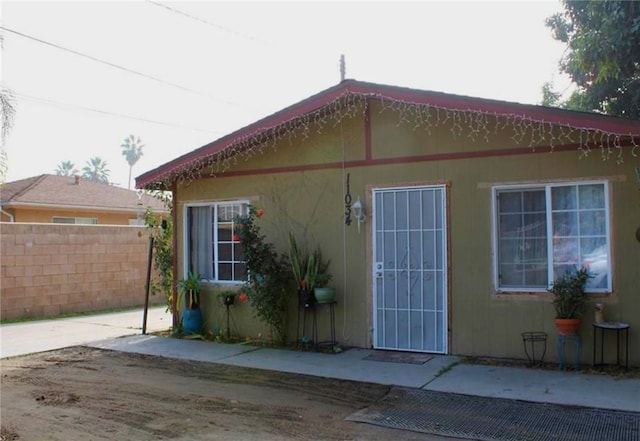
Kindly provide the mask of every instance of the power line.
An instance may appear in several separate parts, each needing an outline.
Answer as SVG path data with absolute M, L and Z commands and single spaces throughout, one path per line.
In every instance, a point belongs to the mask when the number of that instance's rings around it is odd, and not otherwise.
M 0 29 L 45 45 L 94 61 L 108 66 L 117 69 L 149 79 L 169 86 L 201 96 L 204 96 L 218 102 L 233 106 L 243 107 L 241 105 L 214 97 L 212 95 L 171 82 L 137 71 L 133 70 L 111 62 L 103 60 L 81 52 L 61 46 L 57 44 L 31 36 L 15 30 L 0 25 Z
M 212 134 L 222 134 L 222 132 L 180 125 L 180 124 L 158 121 L 135 116 L 101 110 L 68 103 L 65 103 L 44 98 L 31 96 L 13 91 L 13 94 L 17 97 L 35 102 L 49 105 L 61 108 L 69 108 L 73 110 L 89 112 L 128 119 L 160 125 Z
M 253 36 L 241 33 L 234 30 L 208 21 L 199 17 L 190 14 L 180 10 L 173 8 L 162 3 L 151 0 L 145 0 L 151 4 L 163 8 L 177 14 L 199 22 L 214 28 L 231 34 L 236 36 L 250 40 L 256 42 L 261 42 L 260 40 Z
M 234 30 L 208 21 L 199 17 L 171 7 L 159 2 L 152 0 L 146 0 L 148 3 L 165 9 L 176 14 L 181 15 L 190 19 L 204 24 L 214 28 L 248 40 L 269 46 L 274 46 L 274 42 L 254 37 L 250 35 L 241 33 Z M 318 70 L 312 66 L 317 62 L 316 58 L 314 56 L 310 56 L 305 53 L 299 54 L 298 53 L 298 58 L 304 58 L 309 62 L 301 63 L 297 63 L 296 67 L 304 69 L 306 71 L 314 71 Z M 286 41 L 282 41 L 281 44 L 286 46 L 290 43 Z

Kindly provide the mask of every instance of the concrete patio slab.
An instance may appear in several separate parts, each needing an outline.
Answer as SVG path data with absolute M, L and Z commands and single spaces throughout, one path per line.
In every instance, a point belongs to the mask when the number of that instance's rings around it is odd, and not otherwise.
M 136 310 L 49 320 L 40 320 L 0 325 L 0 358 L 3 358 L 57 349 L 101 340 L 142 333 L 143 316 L 144 312 L 142 308 Z M 171 328 L 172 318 L 166 311 L 166 306 L 150 307 L 147 316 L 147 333 L 161 331 Z
M 151 336 L 136 336 L 107 341 L 95 342 L 87 345 L 97 348 L 162 356 L 187 360 L 213 362 L 237 366 L 263 369 L 341 379 L 407 387 L 419 388 L 434 380 L 440 372 L 450 365 L 457 362 L 460 358 L 449 356 L 435 356 L 427 362 L 421 365 L 364 360 L 374 351 L 365 349 L 352 349 L 339 353 L 326 353 L 310 351 L 263 348 L 240 344 L 229 344 Z
M 592 375 L 571 371 L 559 371 L 466 364 L 460 364 L 422 388 L 428 390 L 500 398 L 505 398 L 548 403 L 640 412 L 640 379 L 618 379 L 605 375 Z
M 220 344 L 195 340 L 161 337 L 150 335 L 133 336 L 89 343 L 86 346 L 102 349 L 124 352 L 158 356 L 192 361 L 215 362 L 228 364 L 238 356 L 244 353 L 258 350 L 259 348 L 246 345 Z

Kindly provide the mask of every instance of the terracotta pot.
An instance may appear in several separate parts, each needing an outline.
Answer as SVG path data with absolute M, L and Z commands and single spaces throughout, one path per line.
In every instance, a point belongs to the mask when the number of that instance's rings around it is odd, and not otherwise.
M 566 335 L 564 336 L 577 335 L 581 323 L 581 319 L 561 319 L 557 318 L 555 321 L 556 329 L 559 335 Z

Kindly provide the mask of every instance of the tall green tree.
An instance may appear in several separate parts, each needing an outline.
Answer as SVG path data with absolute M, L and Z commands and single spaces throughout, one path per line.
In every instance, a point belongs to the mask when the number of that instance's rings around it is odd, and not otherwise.
M 132 168 L 138 161 L 143 154 L 142 150 L 144 146 L 141 142 L 140 138 L 133 135 L 129 135 L 124 141 L 121 145 L 122 149 L 122 154 L 126 160 L 129 165 L 129 169 L 128 188 L 131 189 L 131 182 Z
M 558 103 L 562 107 L 578 110 L 593 111 L 623 117 L 640 118 L 640 1 L 613 1 L 591 0 L 585 1 L 563 0 L 564 13 L 558 13 L 546 19 L 546 25 L 552 30 L 554 39 L 567 44 L 567 49 L 560 65 L 561 70 L 569 75 L 575 85 L 576 89 L 568 100 Z
M 83 174 L 82 177 L 86 179 L 105 183 L 109 183 L 109 176 L 110 170 L 107 169 L 107 163 L 98 157 L 93 157 L 88 160 L 82 170 Z
M 55 171 L 56 175 L 63 176 L 73 176 L 77 174 L 78 174 L 78 171 L 75 167 L 74 163 L 70 161 L 62 161 L 57 167 Z

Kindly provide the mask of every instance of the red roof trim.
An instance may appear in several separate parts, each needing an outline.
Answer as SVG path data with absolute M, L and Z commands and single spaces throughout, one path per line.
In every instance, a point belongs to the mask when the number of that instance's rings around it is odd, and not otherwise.
M 337 99 L 344 93 L 339 86 L 335 86 L 309 98 L 241 129 L 202 147 L 175 159 L 159 167 L 136 178 L 136 187 L 141 188 L 159 178 L 160 176 L 172 173 L 175 170 L 201 157 L 211 155 L 219 152 L 232 145 L 240 139 L 247 137 L 265 130 L 272 127 L 275 127 L 299 116 L 312 112 L 329 104 Z
M 412 103 L 429 105 L 463 111 L 467 110 L 504 115 L 523 115 L 533 119 L 559 124 L 567 124 L 578 128 L 583 127 L 621 134 L 640 133 L 640 121 L 585 112 L 581 112 L 549 107 L 463 96 L 430 91 L 425 91 L 367 83 L 354 82 L 349 91 L 354 93 L 375 95 L 382 99 L 387 98 Z
M 143 174 L 136 178 L 136 187 L 142 188 L 169 175 L 190 163 L 222 151 L 241 140 L 279 126 L 289 121 L 327 106 L 346 94 L 364 95 L 382 100 L 389 99 L 444 108 L 452 110 L 484 112 L 492 114 L 519 116 L 550 123 L 625 135 L 629 134 L 640 135 L 640 121 L 582 112 L 546 107 L 455 95 L 450 94 L 362 82 L 351 80 L 345 80 L 337 85 L 271 115 Z
M 561 152 L 578 151 L 579 145 L 575 144 L 554 147 L 546 146 L 531 148 L 515 148 L 460 152 L 428 154 L 403 157 L 352 160 L 344 162 L 336 162 L 295 166 L 274 167 L 267 169 L 232 171 L 226 172 L 223 176 L 207 177 L 202 179 L 221 179 L 233 177 L 266 175 L 310 171 L 362 167 L 370 167 L 384 165 L 394 165 L 425 162 L 456 160 L 522 155 L 547 154 L 554 151 Z

